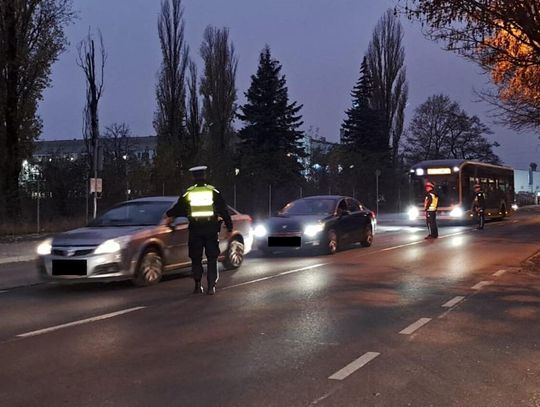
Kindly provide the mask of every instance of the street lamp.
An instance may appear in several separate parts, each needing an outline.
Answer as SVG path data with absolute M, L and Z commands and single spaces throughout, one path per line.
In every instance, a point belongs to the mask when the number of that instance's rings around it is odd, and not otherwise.
M 129 187 L 128 168 L 128 164 L 127 159 L 128 161 L 128 156 L 129 155 L 125 154 L 121 156 L 124 161 L 125 169 L 125 173 L 126 191 L 126 200 L 129 200 L 130 191 Z

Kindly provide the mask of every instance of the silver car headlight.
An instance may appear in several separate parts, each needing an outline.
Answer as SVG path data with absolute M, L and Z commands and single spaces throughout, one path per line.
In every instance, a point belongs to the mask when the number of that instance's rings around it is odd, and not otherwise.
M 309 237 L 314 237 L 316 236 L 324 230 L 324 225 L 322 224 L 309 224 L 304 227 L 304 234 Z
M 261 224 L 257 225 L 256 226 L 253 232 L 256 237 L 261 238 L 266 236 L 268 232 L 265 226 Z
M 94 254 L 105 254 L 116 253 L 122 250 L 127 244 L 131 238 L 130 236 L 123 236 L 125 237 L 120 237 L 112 239 L 107 240 L 101 244 L 95 249 Z
M 41 256 L 43 256 L 50 255 L 52 250 L 52 238 L 48 238 L 39 244 L 36 249 L 36 253 Z

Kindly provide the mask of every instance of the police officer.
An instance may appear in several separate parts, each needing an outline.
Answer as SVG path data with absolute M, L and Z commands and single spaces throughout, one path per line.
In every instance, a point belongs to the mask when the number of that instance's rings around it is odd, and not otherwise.
M 485 195 L 481 188 L 480 184 L 474 184 L 474 196 L 471 209 L 478 223 L 477 229 L 481 231 L 484 227 L 485 219 Z
M 438 238 L 438 230 L 436 218 L 436 214 L 438 206 L 438 202 L 439 198 L 434 189 L 434 185 L 430 182 L 426 182 L 425 187 L 426 192 L 424 202 L 424 209 L 426 213 L 426 222 L 428 229 L 429 233 L 425 239 L 433 239 Z
M 195 182 L 177 202 L 173 207 L 165 213 L 168 218 L 167 223 L 171 225 L 175 217 L 187 216 L 189 221 L 189 256 L 192 261 L 192 270 L 195 283 L 194 294 L 204 293 L 201 283 L 203 273 L 202 258 L 204 249 L 207 259 L 207 294 L 211 295 L 215 294 L 215 285 L 219 277 L 217 266 L 217 260 L 220 253 L 218 235 L 221 225 L 218 215 L 224 222 L 229 234 L 233 231 L 233 224 L 226 204 L 220 193 L 212 186 L 206 183 L 206 166 L 197 166 L 190 169 Z

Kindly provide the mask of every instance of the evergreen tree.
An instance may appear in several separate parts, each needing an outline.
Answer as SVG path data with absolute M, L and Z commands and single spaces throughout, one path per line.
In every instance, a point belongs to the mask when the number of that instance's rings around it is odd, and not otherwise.
M 371 99 L 372 95 L 372 83 L 367 64 L 365 56 L 361 65 L 360 76 L 356 84 L 351 93 L 353 100 L 351 108 L 346 111 L 347 116 L 342 125 L 343 136 L 341 141 L 356 152 L 366 151 L 367 152 L 383 152 L 387 150 L 388 146 L 384 137 L 383 124 L 381 114 L 372 107 Z
M 299 184 L 302 179 L 303 165 L 301 159 L 306 156 L 302 141 L 305 134 L 299 129 L 303 122 L 299 113 L 302 107 L 295 102 L 290 103 L 288 93 L 285 76 L 281 74 L 282 65 L 271 56 L 270 48 L 266 46 L 261 53 L 257 73 L 251 77 L 252 83 L 246 94 L 247 101 L 245 105 L 241 106 L 239 117 L 246 125 L 239 132 L 240 143 L 238 147 L 238 155 L 241 174 L 249 177 L 250 181 L 254 187 L 265 191 L 268 185 L 284 187 L 292 187 Z
M 256 175 L 267 183 L 284 182 L 288 180 L 300 178 L 303 168 L 300 159 L 306 157 L 302 142 L 304 134 L 299 128 L 303 123 L 299 113 L 302 107 L 295 102 L 289 103 L 288 92 L 285 76 L 281 74 L 282 65 L 272 57 L 268 46 L 261 52 L 259 65 L 256 75 L 252 75 L 252 83 L 246 94 L 247 102 L 240 109 L 239 118 L 245 123 L 245 127 L 240 130 L 239 135 L 240 142 L 239 149 L 240 162 L 243 168 Z M 279 169 L 267 164 L 272 163 L 279 163 Z

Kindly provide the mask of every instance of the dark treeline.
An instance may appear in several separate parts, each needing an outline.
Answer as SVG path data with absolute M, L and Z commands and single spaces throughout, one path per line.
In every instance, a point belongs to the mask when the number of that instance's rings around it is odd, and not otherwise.
M 135 154 L 131 132 L 127 123 L 114 123 L 100 130 L 98 120 L 99 100 L 106 97 L 106 43 L 99 34 L 99 44 L 95 45 L 91 33 L 80 42 L 78 65 L 82 68 L 87 87 L 87 101 L 83 117 L 83 135 L 87 145 L 86 154 L 67 157 L 63 151 L 53 152 L 39 162 L 32 159 L 33 146 L 41 127 L 35 108 L 43 90 L 49 83 L 50 66 L 67 45 L 62 29 L 74 18 L 68 0 L 31 0 L 40 7 L 32 9 L 36 13 L 52 13 L 51 27 L 39 34 L 49 41 L 39 45 L 45 49 L 32 50 L 22 47 L 17 62 L 28 65 L 30 60 L 42 61 L 36 82 L 29 82 L 28 89 L 34 89 L 27 99 L 17 101 L 19 122 L 14 122 L 9 75 L 23 75 L 14 68 L 24 69 L 6 58 L 0 60 L 8 69 L 0 70 L 0 114 L 4 125 L 0 127 L 0 157 L 2 165 L 0 215 L 6 224 L 35 222 L 39 197 L 41 217 L 86 220 L 92 213 L 92 200 L 88 192 L 89 179 L 96 170 L 104 185 L 98 201 L 99 212 L 122 200 L 151 195 L 178 195 L 192 182 L 188 170 L 193 165 L 209 165 L 209 180 L 223 193 L 227 201 L 242 211 L 258 216 L 268 215 L 292 199 L 314 194 L 342 194 L 356 197 L 369 207 L 400 211 L 407 187 L 407 167 L 416 160 L 427 158 L 464 158 L 499 162 L 487 138 L 491 131 L 476 117 L 469 116 L 445 95 L 434 95 L 418 107 L 407 129 L 404 112 L 408 97 L 402 27 L 397 16 L 389 9 L 378 22 L 359 66 L 359 76 L 351 91 L 351 104 L 341 125 L 339 143 L 326 143 L 319 140 L 315 131 L 303 131 L 302 102 L 290 100 L 284 67 L 269 46 L 261 44 L 258 67 L 245 94 L 245 104 L 239 105 L 236 83 L 238 57 L 227 28 L 206 27 L 199 48 L 190 47 L 184 37 L 184 10 L 181 0 L 162 0 L 157 29 L 162 58 L 155 89 L 156 105 L 153 123 L 157 139 L 156 154 Z M 7 19 L 0 20 L 2 56 L 10 57 Z M 0 0 L 5 15 L 9 17 L 12 5 L 31 1 L 12 2 Z M 17 126 L 19 144 L 15 148 L 7 126 Z M 427 148 L 436 141 L 443 143 L 437 148 Z M 200 57 L 201 67 L 195 63 L 196 52 Z M 435 133 L 426 132 L 425 128 L 440 129 Z M 30 22 L 39 19 L 39 15 L 31 15 Z M 14 164 L 24 171 L 15 171 Z

